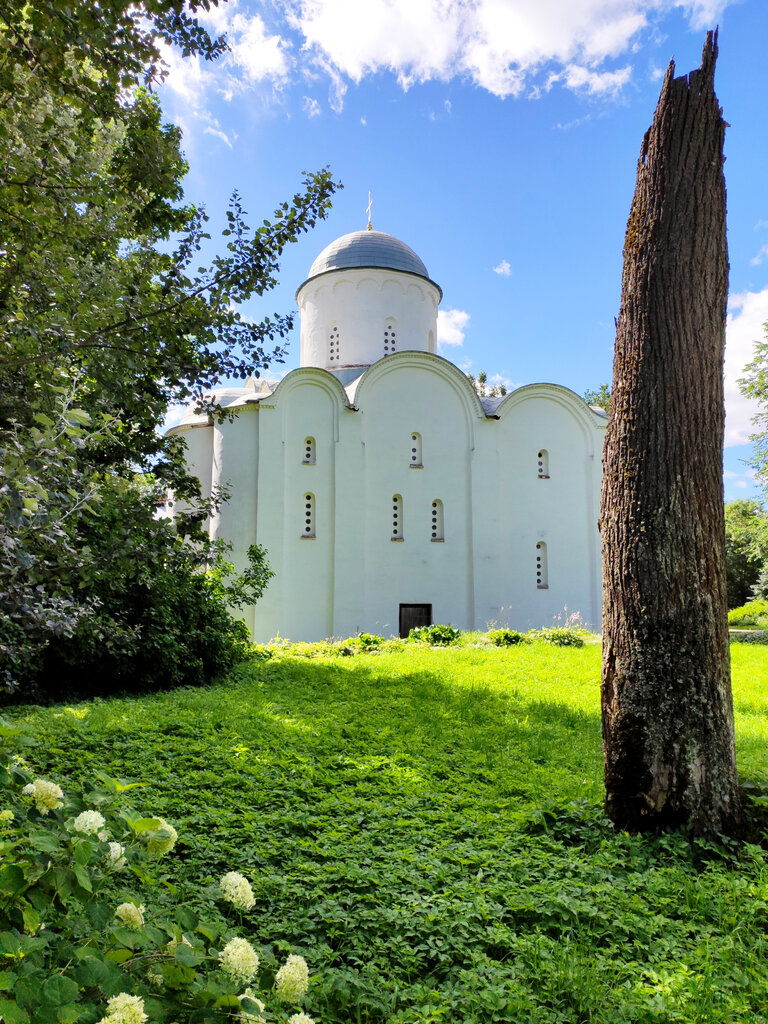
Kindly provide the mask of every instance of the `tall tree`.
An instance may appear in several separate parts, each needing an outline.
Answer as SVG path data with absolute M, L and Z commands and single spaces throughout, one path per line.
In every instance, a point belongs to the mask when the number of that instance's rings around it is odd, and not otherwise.
M 162 75 L 157 38 L 212 60 L 225 48 L 224 40 L 212 40 L 193 16 L 217 0 L 38 0 L 0 0 L 0 531 L 0 686 L 12 689 L 47 674 L 57 685 L 67 664 L 73 675 L 120 678 L 129 687 L 138 663 L 159 665 L 146 651 L 178 652 L 179 680 L 198 656 L 183 644 L 196 634 L 199 652 L 217 647 L 211 634 L 226 628 L 221 586 L 203 572 L 217 557 L 199 528 L 206 509 L 173 523 L 156 519 L 157 498 L 169 488 L 193 500 L 197 483 L 185 477 L 181 447 L 159 431 L 168 403 L 198 399 L 224 379 L 256 374 L 280 353 L 292 318 L 279 315 L 252 322 L 238 312 L 239 303 L 274 286 L 282 249 L 327 213 L 335 186 L 327 169 L 306 177 L 299 191 L 252 231 L 237 195 L 232 197 L 221 252 L 202 268 L 201 247 L 208 238 L 205 212 L 183 201 L 184 162 L 178 128 L 164 123 L 152 88 Z M 199 628 L 190 628 L 190 609 L 197 603 Z M 179 544 L 180 537 L 192 535 L 195 545 Z M 251 578 L 259 590 L 264 574 Z
M 722 472 L 724 337 L 728 273 L 723 166 L 724 120 L 713 88 L 718 33 L 708 33 L 699 70 L 675 79 L 673 61 L 668 67 L 651 128 L 644 137 L 625 240 L 621 308 L 618 322 L 601 509 L 601 527 L 604 570 L 602 703 L 607 814 L 621 827 L 639 831 L 686 824 L 696 833 L 726 833 L 739 827 L 741 811 L 735 761 L 727 618 Z

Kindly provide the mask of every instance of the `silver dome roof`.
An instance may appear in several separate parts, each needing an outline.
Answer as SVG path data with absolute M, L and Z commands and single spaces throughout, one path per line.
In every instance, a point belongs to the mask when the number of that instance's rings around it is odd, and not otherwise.
M 390 234 L 371 230 L 362 230 L 347 234 L 337 239 L 325 248 L 314 261 L 308 275 L 308 279 L 330 271 L 354 268 L 385 268 L 414 274 L 429 280 L 428 272 L 423 262 L 411 248 Z

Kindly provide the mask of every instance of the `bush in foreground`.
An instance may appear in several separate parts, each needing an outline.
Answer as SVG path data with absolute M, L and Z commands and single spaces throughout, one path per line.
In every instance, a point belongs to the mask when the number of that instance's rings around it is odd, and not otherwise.
M 161 1024 L 182 1019 L 211 1022 L 230 1020 L 260 1024 L 286 1021 L 286 1007 L 302 1003 L 309 983 L 307 964 L 294 954 L 278 969 L 270 952 L 260 955 L 249 940 L 235 933 L 226 921 L 208 922 L 189 908 L 178 908 L 172 917 L 142 903 L 156 877 L 160 859 L 171 853 L 178 837 L 175 828 L 160 817 L 145 817 L 122 805 L 121 796 L 133 788 L 100 773 L 99 784 L 83 795 L 65 792 L 55 781 L 33 776 L 18 758 L 0 769 L 3 808 L 0 812 L 0 941 L 4 969 L 0 974 L 0 1018 L 8 1024 L 66 1024 L 77 1021 L 104 1024 Z M 232 870 L 221 877 L 217 898 L 242 919 L 255 903 L 249 880 Z M 297 1011 L 288 1024 L 313 1024 L 310 1017 Z M 0 724 L 3 736 L 17 731 Z

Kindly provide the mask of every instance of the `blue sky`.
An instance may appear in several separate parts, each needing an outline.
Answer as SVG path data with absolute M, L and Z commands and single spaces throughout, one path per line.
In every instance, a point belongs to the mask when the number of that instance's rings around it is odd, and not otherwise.
M 181 125 L 189 170 L 186 198 L 205 205 L 215 231 L 235 188 L 256 225 L 297 189 L 303 173 L 328 165 L 345 188 L 336 196 L 331 216 L 285 254 L 279 288 L 244 310 L 254 317 L 295 308 L 294 294 L 316 254 L 335 237 L 365 227 L 369 189 L 373 198 L 373 227 L 400 237 L 419 254 L 444 293 L 439 324 L 441 353 L 464 369 L 512 387 L 539 381 L 560 383 L 580 393 L 610 380 L 615 320 L 619 306 L 623 239 L 643 134 L 651 122 L 663 74 L 671 58 L 679 75 L 698 67 L 706 29 L 720 24 L 716 90 L 729 126 L 726 137 L 730 286 L 726 365 L 726 499 L 755 495 L 748 460 L 751 408 L 735 384 L 768 317 L 768 83 L 763 56 L 768 38 L 768 4 L 763 0 L 280 0 L 262 3 L 230 0 L 212 11 L 207 27 L 227 33 L 232 53 L 211 65 L 167 54 L 170 72 L 161 94 L 166 115 Z M 273 367 L 277 377 L 298 364 L 298 337 L 293 339 L 285 365 Z

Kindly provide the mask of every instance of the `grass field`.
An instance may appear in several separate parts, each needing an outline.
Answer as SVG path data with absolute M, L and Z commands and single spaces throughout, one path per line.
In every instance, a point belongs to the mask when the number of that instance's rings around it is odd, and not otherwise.
M 243 923 L 274 953 L 290 949 L 307 957 L 313 978 L 306 1010 L 321 1024 L 482 1022 L 755 1024 L 768 1020 L 768 863 L 763 846 L 689 842 L 679 833 L 650 838 L 616 834 L 602 815 L 598 645 L 564 649 L 536 642 L 503 649 L 417 649 L 352 657 L 297 657 L 288 650 L 246 664 L 225 684 L 210 688 L 49 709 L 16 709 L 42 741 L 27 757 L 42 774 L 71 785 L 99 770 L 148 784 L 142 797 L 145 809 L 171 820 L 181 835 L 166 878 L 140 897 L 149 910 L 168 901 L 190 901 L 218 912 L 205 887 L 231 869 L 250 877 L 258 901 Z M 735 644 L 732 653 L 740 773 L 759 805 L 768 782 L 768 648 Z

